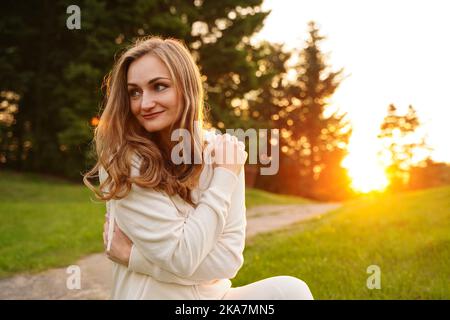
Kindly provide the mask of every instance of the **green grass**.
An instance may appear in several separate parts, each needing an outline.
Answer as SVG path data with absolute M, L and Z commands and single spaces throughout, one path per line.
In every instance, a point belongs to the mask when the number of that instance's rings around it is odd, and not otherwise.
M 313 203 L 313 201 L 304 198 L 293 196 L 287 195 L 283 195 L 275 194 L 261 190 L 257 189 L 247 188 L 246 191 L 246 205 L 247 209 L 255 206 L 262 205 L 268 205 L 266 204 L 274 205 L 297 204 Z
M 0 172 L 0 279 L 18 272 L 35 272 L 55 267 L 68 265 L 87 254 L 101 251 L 103 247 L 102 240 L 102 229 L 104 204 L 91 202 L 91 195 L 88 189 L 77 184 L 68 183 L 63 180 L 30 174 L 19 174 L 11 172 Z
M 316 299 L 450 299 L 450 186 L 396 195 L 388 195 L 364 198 L 345 203 L 343 207 L 319 219 L 294 225 L 281 231 L 258 235 L 247 242 L 244 265 L 233 282 L 233 286 L 239 286 L 268 277 L 279 275 L 289 275 L 298 277 L 307 283 Z M 369 290 L 366 285 L 368 275 L 367 268 L 371 265 L 378 265 L 381 270 L 381 289 Z
M 255 236 L 247 242 L 244 265 L 233 282 L 233 286 L 239 286 L 271 276 L 290 275 L 303 279 L 310 287 L 316 299 L 450 299 L 450 186 L 393 196 L 368 197 L 345 203 L 342 208 L 320 218 L 292 226 L 281 231 Z M 92 194 L 84 186 L 36 175 L 0 172 L 0 279 L 21 272 L 35 272 L 54 267 L 70 265 L 85 255 L 103 250 L 101 237 L 104 209 L 104 204 L 91 202 Z M 291 197 L 274 195 L 260 190 L 247 189 L 247 207 L 262 204 L 302 203 L 307 200 Z M 371 265 L 378 265 L 381 269 L 381 290 L 370 290 L 366 288 L 367 268 Z
M 24 174 L 7 171 L 0 173 L 0 279 L 16 273 L 25 272 L 37 272 L 53 267 L 62 267 L 73 263 L 85 255 L 103 250 L 102 235 L 102 227 L 104 216 L 104 204 L 97 201 L 91 201 L 95 196 L 83 185 L 69 183 L 63 180 L 35 174 Z M 247 208 L 260 204 L 300 203 L 307 200 L 288 196 L 277 195 L 254 189 L 247 189 Z

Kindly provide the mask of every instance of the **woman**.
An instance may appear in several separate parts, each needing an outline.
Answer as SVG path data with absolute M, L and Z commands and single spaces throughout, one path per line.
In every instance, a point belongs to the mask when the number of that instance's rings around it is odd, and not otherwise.
M 93 169 L 84 176 L 84 182 L 101 199 L 107 201 L 108 216 L 104 232 L 106 254 L 113 262 L 113 278 L 112 299 L 313 299 L 305 282 L 293 277 L 283 276 L 265 279 L 243 287 L 231 288 L 231 281 L 243 264 L 246 220 L 244 173 L 243 166 L 247 157 L 243 143 L 227 134 L 221 135 L 203 130 L 204 111 L 202 82 L 199 71 L 191 55 L 182 43 L 176 40 L 152 37 L 139 40 L 118 58 L 107 80 L 107 95 L 106 104 L 94 137 L 98 159 Z M 173 138 L 175 131 L 183 132 L 182 159 L 191 159 L 180 164 L 174 161 L 175 142 Z M 99 172 L 100 186 L 98 190 L 87 180 Z

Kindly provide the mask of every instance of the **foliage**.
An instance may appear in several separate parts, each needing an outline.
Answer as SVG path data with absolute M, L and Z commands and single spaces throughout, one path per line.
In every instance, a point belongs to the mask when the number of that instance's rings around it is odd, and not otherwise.
M 231 116 L 231 100 L 260 86 L 255 73 L 255 63 L 248 58 L 252 47 L 249 43 L 250 36 L 260 29 L 267 14 L 259 9 L 262 0 L 226 0 L 218 2 L 204 1 L 159 0 L 115 1 L 97 0 L 76 2 L 81 11 L 81 29 L 70 30 L 66 27 L 67 7 L 74 3 L 66 0 L 51 1 L 42 0 L 27 2 L 7 1 L 2 4 L 4 11 L 9 13 L 0 22 L 1 37 L 0 42 L 0 91 L 19 95 L 18 111 L 13 122 L 7 125 L 2 122 L 0 133 L 1 166 L 22 170 L 58 174 L 81 180 L 81 173 L 93 164 L 90 144 L 94 127 L 93 119 L 101 113 L 102 89 L 102 79 L 112 67 L 113 57 L 138 37 L 145 35 L 157 35 L 182 39 L 194 53 L 206 81 L 208 104 L 211 109 L 211 124 L 216 126 L 219 120 L 229 126 L 240 123 Z
M 349 179 L 345 170 L 341 166 L 341 162 L 345 156 L 349 138 L 351 134 L 351 127 L 346 118 L 346 114 L 341 114 L 338 109 L 330 114 L 330 107 L 329 100 L 338 87 L 342 80 L 343 69 L 336 71 L 331 71 L 331 67 L 327 64 L 325 55 L 320 51 L 320 42 L 324 40 L 314 22 L 309 22 L 309 37 L 303 49 L 297 53 L 298 63 L 294 68 L 296 76 L 295 81 L 287 82 L 285 77 L 274 77 L 272 84 L 272 89 L 265 91 L 272 94 L 271 105 L 273 126 L 280 129 L 281 138 L 280 145 L 280 171 L 275 182 L 271 183 L 270 191 L 290 193 L 317 199 L 341 199 L 349 196 Z M 261 177 L 257 186 L 266 184 L 271 177 Z
M 408 187 L 410 176 L 410 170 L 415 163 L 414 160 L 415 153 L 419 150 L 430 150 L 427 146 L 424 137 L 417 136 L 417 131 L 420 127 L 421 123 L 414 107 L 410 105 L 405 115 L 399 115 L 395 104 L 390 104 L 388 108 L 388 112 L 381 125 L 378 137 L 384 144 L 383 150 L 379 152 L 379 156 L 385 160 L 390 184 L 389 188 L 392 190 L 402 190 Z

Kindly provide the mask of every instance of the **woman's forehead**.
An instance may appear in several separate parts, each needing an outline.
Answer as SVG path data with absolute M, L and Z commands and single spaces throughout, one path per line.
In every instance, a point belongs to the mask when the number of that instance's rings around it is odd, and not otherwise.
M 131 63 L 128 69 L 127 75 L 127 79 L 129 83 L 146 83 L 151 80 L 158 77 L 167 79 L 171 80 L 171 76 L 169 71 L 165 64 L 157 57 L 153 55 L 145 55 Z

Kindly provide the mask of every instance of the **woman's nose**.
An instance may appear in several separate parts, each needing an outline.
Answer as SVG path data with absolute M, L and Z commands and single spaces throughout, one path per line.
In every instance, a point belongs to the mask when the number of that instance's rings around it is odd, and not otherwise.
M 143 96 L 141 104 L 141 107 L 144 109 L 150 109 L 154 107 L 156 103 L 154 98 L 151 94 L 143 92 Z

